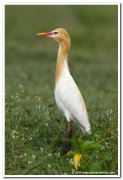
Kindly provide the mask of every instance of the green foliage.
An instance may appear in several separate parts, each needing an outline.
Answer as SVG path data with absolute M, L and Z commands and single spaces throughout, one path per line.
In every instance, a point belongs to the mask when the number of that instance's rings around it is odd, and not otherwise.
M 68 140 L 76 150 L 77 151 L 79 151 L 77 152 L 82 154 L 91 149 L 97 148 L 101 147 L 101 144 L 95 143 L 93 142 L 95 141 L 82 141 L 84 140 L 77 138 L 79 139 L 75 139 L 71 138 L 73 139 Z
M 64 116 L 60 114 L 55 104 L 54 95 L 54 81 L 56 56 L 58 45 L 52 39 L 34 36 L 37 32 L 48 31 L 58 27 L 63 27 L 67 29 L 70 34 L 72 45 L 69 57 L 69 62 L 71 73 L 81 91 L 86 104 L 91 125 L 92 134 L 88 136 L 84 136 L 79 130 L 77 125 L 73 123 L 73 134 L 75 139 L 82 139 L 82 143 L 85 148 L 94 147 L 90 143 L 97 142 L 106 138 L 106 141 L 101 141 L 102 147 L 95 150 L 91 149 L 85 156 L 86 161 L 81 161 L 80 173 L 95 171 L 97 173 L 101 172 L 118 173 L 118 161 L 117 157 L 118 151 L 118 143 L 117 139 L 118 129 L 118 91 L 117 82 L 118 78 L 117 27 L 117 5 L 99 6 L 88 6 L 84 5 L 72 6 L 67 5 L 59 6 L 50 6 L 38 5 L 34 6 L 6 5 L 5 10 L 5 34 L 6 32 L 5 45 L 6 50 L 5 59 L 5 109 L 6 113 L 5 124 L 5 174 L 12 175 L 52 175 L 77 174 L 73 169 L 72 160 L 68 157 L 62 156 L 63 142 L 66 132 L 66 120 Z
M 84 141 L 81 139 L 69 139 L 71 140 L 67 140 L 71 143 L 72 147 L 74 147 L 76 151 L 69 151 L 67 154 L 67 156 L 73 156 L 74 158 L 74 165 L 75 169 L 78 169 L 79 163 L 79 161 L 82 159 L 82 162 L 85 157 L 87 152 L 88 152 L 93 149 L 101 148 L 103 146 L 97 142 L 98 143 L 94 143 L 94 141 Z M 77 154 L 77 159 L 80 159 L 78 160 L 76 160 L 76 156 Z M 80 158 L 81 155 L 82 158 Z M 89 154 L 88 155 L 89 157 Z M 86 162 L 86 159 L 85 160 Z

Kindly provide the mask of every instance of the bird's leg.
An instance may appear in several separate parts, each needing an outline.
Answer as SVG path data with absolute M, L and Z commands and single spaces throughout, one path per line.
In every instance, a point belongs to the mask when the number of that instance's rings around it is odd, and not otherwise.
M 67 138 L 72 138 L 72 125 L 71 121 L 67 123 Z M 64 143 L 63 154 L 65 154 L 71 149 L 71 145 L 70 142 L 66 142 L 66 140 Z
M 69 123 L 68 121 L 67 128 L 67 136 L 68 138 L 72 138 L 72 125 L 71 120 Z

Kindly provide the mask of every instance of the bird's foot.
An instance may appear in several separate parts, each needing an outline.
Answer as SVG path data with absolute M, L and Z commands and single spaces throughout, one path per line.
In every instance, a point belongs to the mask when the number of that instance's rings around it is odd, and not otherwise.
M 68 151 L 72 150 L 71 149 L 71 145 L 70 142 L 64 142 L 63 149 L 63 155 L 66 155 Z

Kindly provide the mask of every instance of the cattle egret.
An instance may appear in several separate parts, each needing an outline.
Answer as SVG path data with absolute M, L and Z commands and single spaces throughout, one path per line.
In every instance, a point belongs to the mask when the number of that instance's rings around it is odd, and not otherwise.
M 58 28 L 52 31 L 39 33 L 36 35 L 41 36 L 46 36 L 50 37 L 54 39 L 59 43 L 59 47 L 58 52 L 56 65 L 55 84 L 54 92 L 55 96 L 56 103 L 59 110 L 63 113 L 67 120 L 67 137 L 70 138 L 72 137 L 72 127 L 71 120 L 73 120 L 77 121 L 80 128 L 83 133 L 89 133 L 90 131 L 90 125 L 86 108 L 84 101 L 79 89 L 73 79 L 70 73 L 68 65 L 68 53 L 70 49 L 71 42 L 70 37 L 68 33 L 65 29 L 61 28 Z M 68 149 L 69 144 L 65 144 L 66 148 Z

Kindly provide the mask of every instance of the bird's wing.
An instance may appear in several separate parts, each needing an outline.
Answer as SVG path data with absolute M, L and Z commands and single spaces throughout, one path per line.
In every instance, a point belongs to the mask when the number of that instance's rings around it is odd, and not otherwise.
M 76 84 L 71 76 L 67 79 L 63 80 L 62 79 L 61 86 L 59 89 L 59 95 L 60 99 L 64 105 L 67 111 L 69 111 L 70 114 L 79 121 L 88 121 L 88 117 L 84 101 L 80 92 Z

